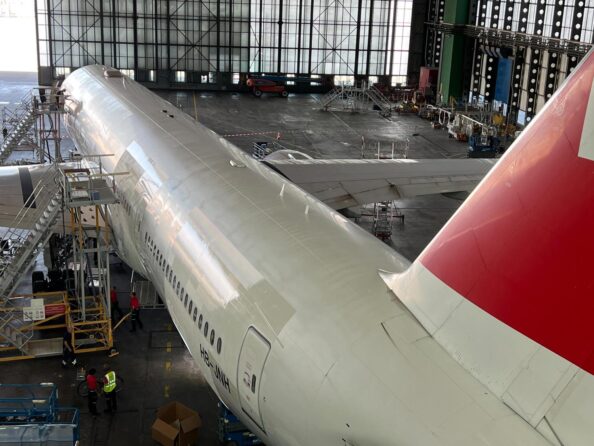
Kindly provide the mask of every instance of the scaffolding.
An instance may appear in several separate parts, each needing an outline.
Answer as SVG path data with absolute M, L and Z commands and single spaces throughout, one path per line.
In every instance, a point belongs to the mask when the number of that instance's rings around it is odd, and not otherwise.
M 10 250 L 0 267 L 0 361 L 26 359 L 62 354 L 62 337 L 41 336 L 42 331 L 69 330 L 75 353 L 109 350 L 113 347 L 109 293 L 110 286 L 109 259 L 111 235 L 106 205 L 118 203 L 114 191 L 114 174 L 104 173 L 101 168 L 67 167 L 54 164 L 49 166 L 46 174 L 38 183 L 30 199 L 38 205 L 33 207 L 26 204 L 5 236 Z M 55 230 L 59 215 L 69 215 L 69 224 L 63 229 L 68 236 L 64 239 L 72 242 L 62 267 L 74 276 L 74 287 L 55 293 L 40 293 L 12 296 L 14 289 Z M 64 287 L 68 288 L 66 279 Z
M 404 215 L 397 206 L 395 200 L 390 200 L 373 203 L 372 208 L 368 205 L 364 206 L 364 210 L 360 216 L 371 217 L 371 233 L 378 238 L 386 243 L 390 241 L 393 231 L 394 221 L 399 219 L 402 224 L 404 223 Z M 389 145 L 389 152 L 382 151 L 382 144 L 379 140 L 376 144 L 369 144 L 371 150 L 375 149 L 374 156 L 377 159 L 395 159 L 401 157 L 406 159 L 408 156 L 410 140 L 408 138 L 403 141 L 391 141 Z M 361 154 L 361 159 L 367 158 L 365 155 L 367 146 L 366 140 L 362 137 Z
M 34 159 L 27 159 L 15 160 L 16 163 L 29 163 L 34 162 L 42 164 L 47 160 L 55 162 L 61 162 L 62 119 L 64 112 L 64 97 L 62 92 L 55 87 L 45 87 L 41 86 L 33 89 L 17 102 L 15 107 L 2 107 L 1 114 L 3 138 L 0 147 L 0 164 L 6 164 L 14 151 L 23 149 L 34 151 Z
M 38 152 L 37 156 L 39 163 L 43 164 L 46 160 L 58 163 L 63 161 L 61 153 L 62 127 L 63 116 L 65 112 L 63 92 L 57 88 L 41 86 L 33 89 L 33 102 L 34 108 L 37 118 L 36 128 L 38 133 Z
M 380 115 L 384 117 L 389 117 L 395 108 L 395 104 L 391 103 L 383 94 L 381 91 L 374 86 L 368 86 L 364 84 L 360 87 L 352 86 L 337 86 L 320 99 L 322 110 L 327 111 L 331 108 L 353 112 L 361 112 L 372 108 L 378 110 Z
M 14 107 L 3 106 L 0 113 L 2 124 L 2 143 L 0 146 L 0 164 L 5 164 L 12 153 L 23 146 L 33 150 L 39 146 L 37 138 L 38 134 L 36 126 L 37 120 L 32 94 L 29 92 L 18 101 Z
M 70 313 L 69 325 L 71 329 L 76 352 L 86 352 L 109 349 L 113 346 L 111 327 L 111 312 L 109 295 L 110 283 L 109 257 L 111 249 L 111 235 L 106 205 L 118 203 L 113 188 L 113 174 L 103 173 L 101 167 L 97 173 L 85 167 L 62 169 L 62 186 L 64 193 L 64 205 L 69 211 L 69 231 L 72 237 L 72 257 L 67 269 L 74 271 L 74 283 L 76 300 Z

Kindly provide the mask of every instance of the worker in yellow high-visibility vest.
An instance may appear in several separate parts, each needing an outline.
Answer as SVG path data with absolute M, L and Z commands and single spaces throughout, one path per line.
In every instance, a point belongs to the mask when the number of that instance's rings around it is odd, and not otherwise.
M 116 378 L 116 374 L 109 365 L 110 364 L 105 364 L 104 367 L 103 388 L 103 392 L 105 396 L 107 408 L 103 411 L 108 413 L 117 412 L 117 404 L 116 389 L 117 385 Z

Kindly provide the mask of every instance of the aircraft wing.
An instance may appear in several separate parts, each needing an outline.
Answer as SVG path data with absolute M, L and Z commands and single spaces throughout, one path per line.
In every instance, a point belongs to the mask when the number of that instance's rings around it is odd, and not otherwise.
M 281 160 L 265 160 L 266 163 L 305 190 L 336 210 L 369 203 L 432 194 L 472 191 L 479 182 L 497 161 L 493 159 L 421 159 L 417 160 L 405 159 L 388 160 L 316 159 L 285 159 Z

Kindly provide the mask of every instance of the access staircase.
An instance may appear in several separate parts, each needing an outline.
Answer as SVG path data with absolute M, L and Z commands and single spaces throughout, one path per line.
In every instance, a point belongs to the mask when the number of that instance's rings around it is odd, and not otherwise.
M 16 108 L 11 111 L 6 108 L 3 109 L 2 114 L 3 126 L 8 132 L 0 147 L 0 164 L 4 164 L 14 150 L 18 147 L 29 132 L 36 120 L 37 114 L 34 108 L 32 99 L 28 98 L 24 98 Z
M 325 110 L 329 109 L 328 108 L 333 102 L 342 97 L 343 90 L 343 86 L 339 86 L 335 87 L 324 95 L 320 100 L 322 108 Z
M 0 343 L 7 343 L 20 350 L 23 354 L 28 355 L 27 344 L 33 336 L 33 331 L 25 324 L 23 316 L 23 307 L 18 306 L 9 298 L 17 286 L 21 278 L 31 265 L 38 254 L 38 250 L 46 244 L 52 234 L 54 226 L 62 208 L 62 190 L 59 185 L 60 177 L 59 168 L 52 165 L 40 180 L 27 201 L 15 218 L 11 226 L 5 233 L 2 242 L 11 247 L 9 251 L 3 253 L 0 266 Z M 33 229 L 22 229 L 29 226 L 29 222 L 33 223 Z
M 379 108 L 381 115 L 386 117 L 390 115 L 393 109 L 393 106 L 383 93 L 374 86 L 372 86 L 366 90 L 367 95 L 370 100 Z
M 379 111 L 380 115 L 386 117 L 390 116 L 395 106 L 374 86 L 369 87 L 337 86 L 322 97 L 320 101 L 322 109 L 326 111 L 333 106 L 338 106 L 346 110 L 357 111 L 367 108 L 370 103 L 376 106 Z

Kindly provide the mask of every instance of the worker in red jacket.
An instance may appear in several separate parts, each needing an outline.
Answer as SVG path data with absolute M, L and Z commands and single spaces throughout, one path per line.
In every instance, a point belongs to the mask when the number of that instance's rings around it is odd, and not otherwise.
M 110 297 L 111 313 L 112 325 L 117 322 L 115 318 L 115 314 L 117 311 L 118 315 L 118 320 L 121 320 L 123 316 L 123 313 L 119 306 L 119 305 L 116 286 L 113 286 L 110 291 Z
M 136 324 L 138 323 L 140 329 L 143 330 L 143 325 L 139 315 L 140 311 L 140 305 L 139 301 L 135 292 L 131 293 L 130 301 L 131 321 L 132 327 L 131 332 L 136 332 Z
M 88 407 L 90 412 L 93 416 L 97 416 L 99 414 L 97 410 L 97 398 L 98 385 L 96 377 L 95 378 L 96 370 L 92 367 L 88 372 L 86 376 L 86 380 L 88 391 L 88 397 L 87 395 L 88 403 Z

